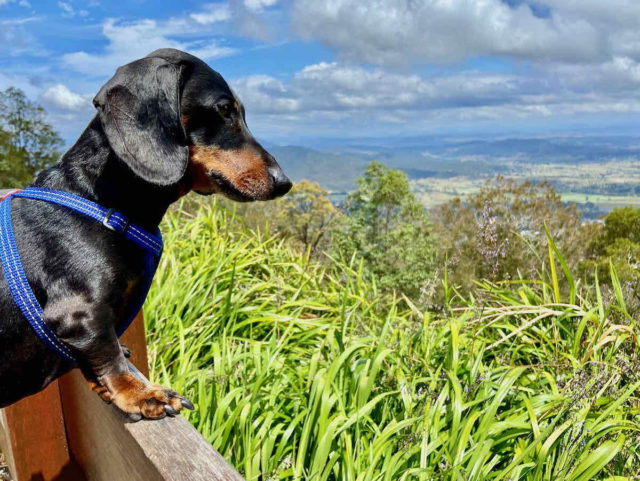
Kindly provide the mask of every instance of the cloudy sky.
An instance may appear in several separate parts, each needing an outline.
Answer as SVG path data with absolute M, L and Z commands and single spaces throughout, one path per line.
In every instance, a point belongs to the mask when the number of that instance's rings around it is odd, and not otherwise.
M 229 81 L 246 105 L 249 125 L 260 138 L 282 143 L 304 143 L 305 139 L 324 137 L 363 137 L 461 133 L 465 134 L 544 135 L 562 133 L 634 133 L 640 119 L 640 0 L 231 0 L 212 3 L 192 1 L 138 0 L 123 2 L 100 0 L 0 0 L 0 89 L 16 85 L 50 112 L 50 120 L 68 142 L 74 141 L 93 113 L 91 98 L 119 66 L 161 47 L 177 47 L 201 57 Z

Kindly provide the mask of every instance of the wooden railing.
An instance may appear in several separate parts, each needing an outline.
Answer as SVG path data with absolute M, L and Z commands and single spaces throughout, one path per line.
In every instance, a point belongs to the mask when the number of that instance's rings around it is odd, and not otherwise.
M 14 481 L 154 481 L 159 480 L 194 481 L 243 481 L 243 479 L 182 416 L 153 421 L 132 422 L 114 406 L 106 404 L 90 390 L 81 373 L 76 369 L 50 385 L 43 391 L 0 411 L 0 451 L 4 454 Z M 123 336 L 121 341 L 132 351 L 131 362 L 148 378 L 148 363 L 143 320 L 140 314 Z
M 42 392 L 0 411 L 0 448 L 5 455 L 14 481 L 138 481 L 174 480 L 187 481 L 244 481 L 241 477 L 182 416 L 154 421 L 141 421 L 133 423 L 115 407 L 106 404 L 88 388 L 86 381 L 77 369 L 49 386 Z M 146 348 L 142 316 L 140 315 L 121 339 L 132 351 L 131 360 L 144 374 L 148 375 Z

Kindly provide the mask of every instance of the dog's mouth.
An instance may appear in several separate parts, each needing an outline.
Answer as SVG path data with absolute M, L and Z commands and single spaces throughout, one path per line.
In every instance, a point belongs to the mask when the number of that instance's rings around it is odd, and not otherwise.
M 196 190 L 197 193 L 204 195 L 210 195 L 216 193 L 220 193 L 232 200 L 239 202 L 250 202 L 258 199 L 243 192 L 239 189 L 228 179 L 223 175 L 217 172 L 211 171 L 207 173 L 207 174 L 214 183 L 216 188 L 210 191 L 202 191 Z
M 190 151 L 191 160 L 188 169 L 188 178 L 190 182 L 190 189 L 202 195 L 208 195 L 218 193 L 234 201 L 245 202 L 270 200 L 285 194 L 290 190 L 292 184 L 272 157 L 267 154 L 259 157 L 253 150 L 229 151 L 221 150 L 216 147 L 201 147 L 191 146 Z

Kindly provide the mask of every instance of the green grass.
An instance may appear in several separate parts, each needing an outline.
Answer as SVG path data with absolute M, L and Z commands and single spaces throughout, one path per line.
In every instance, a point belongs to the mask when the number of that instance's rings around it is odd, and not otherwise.
M 522 281 L 499 285 L 479 284 L 478 299 L 451 302 L 438 317 L 401 302 L 385 302 L 357 262 L 331 261 L 324 267 L 289 249 L 282 241 L 244 228 L 231 214 L 214 205 L 204 204 L 197 210 L 170 212 L 163 227 L 167 247 L 145 309 L 153 379 L 188 396 L 197 406 L 187 419 L 249 480 L 372 480 L 629 480 L 639 472 L 639 366 L 636 362 L 636 324 L 625 311 L 623 298 L 583 289 L 573 277 L 552 245 L 549 252 L 555 268 L 547 283 Z

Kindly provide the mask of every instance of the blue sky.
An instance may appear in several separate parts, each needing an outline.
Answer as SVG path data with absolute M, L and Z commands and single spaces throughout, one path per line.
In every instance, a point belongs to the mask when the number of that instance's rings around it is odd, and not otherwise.
M 428 134 L 493 135 L 553 135 L 567 133 L 634 133 L 640 116 L 640 31 L 637 27 L 640 5 L 636 0 L 269 0 L 233 0 L 214 2 L 68 0 L 62 1 L 0 0 L 0 89 L 16 85 L 47 109 L 52 123 L 69 143 L 75 140 L 93 114 L 92 97 L 118 66 L 136 59 L 159 47 L 176 47 L 200 56 L 229 81 L 246 105 L 249 125 L 260 138 L 279 143 L 304 144 L 307 139 L 330 137 L 396 136 Z

